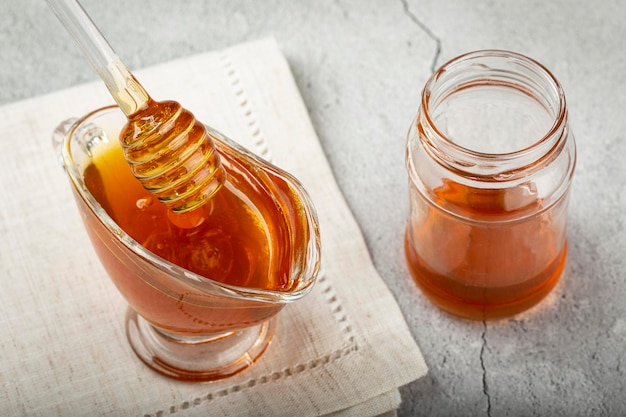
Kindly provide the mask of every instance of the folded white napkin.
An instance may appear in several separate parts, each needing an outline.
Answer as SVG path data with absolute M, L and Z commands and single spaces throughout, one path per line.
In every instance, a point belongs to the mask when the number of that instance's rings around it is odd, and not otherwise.
M 50 135 L 59 122 L 113 102 L 100 81 L 0 107 L 0 190 L 0 265 L 2 284 L 0 297 L 0 415 L 49 416 L 53 415 L 218 416 L 222 415 L 253 416 L 379 415 L 398 408 L 400 397 L 397 388 L 426 374 L 426 365 L 392 296 L 374 269 L 359 230 L 335 182 L 287 64 L 273 39 L 267 39 L 199 55 L 136 72 L 138 78 L 156 100 L 176 99 L 201 120 L 298 177 L 311 195 L 320 219 L 323 262 L 319 281 L 311 294 L 280 312 L 277 333 L 267 352 L 252 368 L 227 380 L 203 384 L 189 384 L 166 379 L 144 366 L 134 355 L 126 341 L 123 325 L 126 303 L 109 280 L 92 249 L 72 197 L 70 186 L 51 146 Z

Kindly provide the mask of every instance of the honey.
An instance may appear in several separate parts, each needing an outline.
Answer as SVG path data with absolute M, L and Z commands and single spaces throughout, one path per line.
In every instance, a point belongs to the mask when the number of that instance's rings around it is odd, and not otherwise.
M 287 303 L 295 302 L 309 293 L 315 282 L 320 263 L 320 244 L 317 218 L 306 191 L 294 177 L 264 161 L 208 126 L 205 141 L 211 143 L 218 158 L 223 180 L 207 201 L 188 211 L 174 212 L 143 185 L 134 175 L 117 138 L 128 120 L 116 106 L 95 110 L 72 125 L 65 137 L 62 157 L 83 222 L 97 255 L 109 276 L 129 305 L 125 320 L 126 336 L 136 356 L 153 370 L 171 378 L 187 381 L 211 381 L 229 377 L 250 367 L 267 349 L 275 333 L 278 314 Z
M 405 247 L 410 271 L 417 284 L 434 302 L 453 314 L 477 319 L 492 318 L 507 316 L 530 307 L 546 296 L 558 281 L 564 266 L 566 257 L 565 233 L 564 224 L 552 221 L 560 215 L 566 204 L 557 205 L 537 216 L 532 216 L 522 221 L 508 221 L 512 216 L 542 211 L 542 200 L 534 198 L 527 186 L 510 189 L 479 189 L 447 181 L 435 190 L 434 205 L 425 204 L 423 213 L 415 213 L 407 231 Z M 510 199 L 526 199 L 523 206 L 507 209 Z
M 132 114 L 128 115 L 128 122 L 120 134 L 120 139 L 126 160 L 130 166 L 132 173 L 153 196 L 157 198 L 174 212 L 181 213 L 190 211 L 206 203 L 223 184 L 225 174 L 213 142 L 203 124 L 195 119 L 191 112 L 183 108 L 178 102 L 170 101 L 158 102 L 148 98 L 146 102 Z
M 289 259 L 285 255 L 280 259 L 274 259 L 277 253 L 289 253 L 290 242 L 287 228 L 273 199 L 258 191 L 259 184 L 250 183 L 245 180 L 240 172 L 235 172 L 231 181 L 202 210 L 204 215 L 197 226 L 189 228 L 177 226 L 178 219 L 191 218 L 189 214 L 173 215 L 133 177 L 119 147 L 111 147 L 107 152 L 95 159 L 85 172 L 85 182 L 90 191 L 116 223 L 134 239 L 147 249 L 173 263 L 205 277 L 230 285 L 276 291 L 289 291 L 292 284 L 289 279 Z
M 276 315 L 285 305 L 306 295 L 314 284 L 319 267 L 320 242 L 316 215 L 307 193 L 299 182 L 289 174 L 255 156 L 218 132 L 196 120 L 193 114 L 174 101 L 155 102 L 121 61 L 84 11 L 76 1 L 48 0 L 49 4 L 75 39 L 104 82 L 119 107 L 98 109 L 73 124 L 65 138 L 62 156 L 86 228 L 96 252 L 112 280 L 129 303 L 126 319 L 126 334 L 133 351 L 146 365 L 165 376 L 186 381 L 211 381 L 229 377 L 250 367 L 267 349 L 276 329 Z
M 406 161 L 409 178 L 410 211 L 405 236 L 405 252 L 409 270 L 418 286 L 429 299 L 444 310 L 460 317 L 482 320 L 509 316 L 523 311 L 539 302 L 552 290 L 562 275 L 567 255 L 566 230 L 568 197 L 576 160 L 575 142 L 569 128 L 565 96 L 556 78 L 543 66 L 530 58 L 509 51 L 487 50 L 468 53 L 446 63 L 429 78 L 422 92 L 421 103 L 407 138 Z
M 302 283 L 294 279 L 293 268 L 297 268 L 293 247 L 302 247 L 310 236 L 294 232 L 293 225 L 300 223 L 301 208 L 286 206 L 284 201 L 272 196 L 277 192 L 287 196 L 293 192 L 287 183 L 269 175 L 258 177 L 251 175 L 254 169 L 247 160 L 234 158 L 220 141 L 216 143 L 224 149 L 222 160 L 228 172 L 224 185 L 214 194 L 209 202 L 189 213 L 175 214 L 144 188 L 131 172 L 118 143 L 110 143 L 94 156 L 84 172 L 84 182 L 89 191 L 113 220 L 131 237 L 151 252 L 174 264 L 214 281 L 238 288 L 287 293 L 298 289 Z M 149 285 L 141 278 L 142 271 L 128 271 L 128 266 L 118 265 L 120 258 L 114 254 L 122 248 L 112 249 L 99 222 L 92 219 L 87 228 L 105 267 L 120 290 L 135 307 L 138 312 L 160 328 L 177 333 L 208 333 L 253 325 L 276 313 L 284 305 L 250 301 L 221 300 L 217 297 L 188 289 L 174 291 Z

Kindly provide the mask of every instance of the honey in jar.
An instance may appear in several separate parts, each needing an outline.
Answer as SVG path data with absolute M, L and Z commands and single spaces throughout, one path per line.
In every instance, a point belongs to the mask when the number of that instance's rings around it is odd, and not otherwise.
M 575 144 L 568 126 L 566 102 L 561 86 L 548 70 L 530 58 L 506 51 L 479 51 L 462 56 L 447 63 L 430 78 L 423 91 L 421 106 L 409 132 L 406 157 L 410 181 L 410 212 L 405 238 L 405 248 L 409 269 L 415 281 L 429 299 L 449 313 L 466 318 L 485 319 L 508 316 L 522 311 L 539 302 L 553 289 L 562 274 L 567 254 L 566 231 L 568 195 L 575 163 Z

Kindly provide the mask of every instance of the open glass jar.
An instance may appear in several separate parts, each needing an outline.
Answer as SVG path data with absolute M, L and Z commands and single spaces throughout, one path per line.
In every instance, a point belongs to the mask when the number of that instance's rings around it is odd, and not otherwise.
M 558 281 L 564 267 L 567 252 L 566 231 L 568 196 L 576 160 L 575 142 L 569 128 L 565 97 L 559 82 L 544 66 L 525 56 L 507 51 L 485 50 L 463 55 L 447 63 L 432 75 L 423 89 L 420 108 L 408 134 L 406 160 L 410 183 L 410 211 L 405 240 L 405 248 L 409 268 L 417 284 L 434 303 L 452 314 L 467 318 L 482 319 L 512 315 L 530 307 L 547 295 Z

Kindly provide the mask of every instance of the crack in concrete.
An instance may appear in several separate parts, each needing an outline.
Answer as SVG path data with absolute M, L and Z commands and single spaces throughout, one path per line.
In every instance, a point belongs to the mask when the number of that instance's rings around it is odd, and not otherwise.
M 487 347 L 487 340 L 486 336 L 487 328 L 487 324 L 485 320 L 483 320 L 483 331 L 481 336 L 482 340 L 482 344 L 480 352 L 480 361 L 482 372 L 482 378 L 483 394 L 485 395 L 487 402 L 487 416 L 491 417 L 491 400 L 488 387 L 487 376 L 487 370 L 484 361 L 484 353 Z
M 434 72 L 436 71 L 442 47 L 441 39 L 432 32 L 429 27 L 420 20 L 410 9 L 408 4 L 408 0 L 401 0 L 404 12 L 419 29 L 435 42 L 436 46 L 435 54 L 431 64 L 431 71 Z M 487 416 L 491 417 L 491 400 L 487 378 L 487 371 L 484 360 L 484 355 L 487 348 L 487 339 L 486 335 L 487 331 L 487 324 L 485 320 L 483 320 L 483 331 L 481 335 L 482 343 L 480 351 L 480 363 L 482 371 L 482 389 L 487 402 Z
M 431 65 L 431 72 L 435 72 L 437 68 L 437 62 L 441 53 L 441 41 L 439 37 L 438 37 L 420 20 L 417 17 L 410 9 L 408 4 L 408 0 L 401 0 L 405 14 L 410 18 L 413 23 L 417 25 L 419 29 L 423 31 L 426 35 L 434 41 L 436 45 L 436 50 Z

